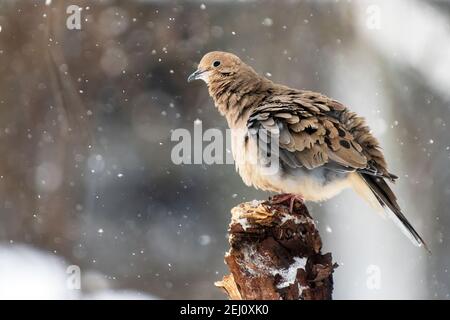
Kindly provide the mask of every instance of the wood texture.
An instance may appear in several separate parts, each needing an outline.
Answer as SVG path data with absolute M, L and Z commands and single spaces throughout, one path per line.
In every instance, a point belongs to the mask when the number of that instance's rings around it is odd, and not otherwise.
M 225 256 L 225 262 L 229 267 L 231 274 L 226 276 L 220 281 L 216 282 L 216 286 L 223 288 L 231 300 L 278 300 L 282 299 L 293 300 L 301 299 L 310 300 L 332 299 L 333 281 L 332 274 L 334 269 L 337 265 L 333 264 L 331 253 L 321 254 L 322 242 L 313 220 L 302 202 L 295 201 L 292 214 L 289 209 L 289 201 L 279 204 L 276 197 L 267 201 L 256 201 L 244 203 L 232 209 L 232 220 L 229 226 L 229 240 L 231 248 Z

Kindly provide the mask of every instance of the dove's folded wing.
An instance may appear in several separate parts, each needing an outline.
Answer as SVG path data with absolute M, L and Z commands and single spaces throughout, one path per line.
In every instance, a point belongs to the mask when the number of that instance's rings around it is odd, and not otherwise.
M 367 170 L 375 174 L 381 172 L 371 158 L 364 152 L 363 148 L 352 133 L 352 130 L 340 121 L 341 113 L 347 112 L 346 108 L 337 102 L 321 95 L 308 92 L 275 96 L 264 102 L 253 111 L 248 121 L 249 134 L 254 138 L 268 140 L 267 135 L 276 137 L 278 141 L 280 159 L 284 165 L 294 168 L 301 167 L 312 169 L 325 165 L 331 169 L 344 171 Z

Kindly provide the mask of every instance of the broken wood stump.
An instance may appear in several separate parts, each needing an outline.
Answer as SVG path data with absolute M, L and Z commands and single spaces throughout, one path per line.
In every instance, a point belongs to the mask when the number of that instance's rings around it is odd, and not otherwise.
M 231 247 L 225 256 L 225 262 L 228 266 L 231 274 L 223 277 L 222 281 L 217 281 L 215 285 L 225 290 L 230 299 L 237 300 L 277 300 L 281 299 L 294 300 L 300 299 L 311 300 L 332 299 L 333 281 L 332 272 L 337 265 L 333 264 L 331 253 L 321 254 L 322 242 L 314 221 L 303 203 L 296 200 L 291 213 L 289 201 L 280 204 L 276 196 L 266 201 L 254 201 L 241 204 L 231 210 L 232 218 L 229 228 L 229 242 Z

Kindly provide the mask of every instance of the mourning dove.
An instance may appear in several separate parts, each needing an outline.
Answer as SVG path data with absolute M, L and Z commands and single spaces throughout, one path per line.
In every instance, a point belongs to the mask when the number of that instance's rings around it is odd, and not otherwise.
M 237 169 L 245 184 L 264 190 L 283 194 L 292 199 L 299 198 L 308 201 L 321 201 L 331 198 L 346 188 L 351 188 L 377 209 L 382 211 L 387 206 L 390 210 L 386 211 L 416 245 L 427 247 L 423 240 L 403 214 L 397 202 L 396 197 L 385 181 L 394 182 L 398 177 L 388 171 L 386 162 L 378 141 L 372 134 L 364 119 L 339 102 L 319 93 L 291 88 L 273 82 L 257 73 L 234 54 L 215 51 L 206 54 L 201 60 L 196 71 L 189 76 L 188 81 L 200 79 L 206 82 L 209 92 L 218 110 L 226 119 L 231 130 L 232 151 Z M 274 160 L 278 160 L 279 166 L 275 173 L 266 174 L 267 169 Z

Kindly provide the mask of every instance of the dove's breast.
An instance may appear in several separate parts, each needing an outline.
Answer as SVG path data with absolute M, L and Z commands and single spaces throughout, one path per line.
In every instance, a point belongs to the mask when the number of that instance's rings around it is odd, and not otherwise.
M 232 152 L 235 163 L 236 169 L 247 186 L 254 186 L 259 189 L 275 191 L 273 187 L 266 168 L 260 164 L 259 156 L 256 141 L 249 137 L 247 129 L 232 129 L 231 132 Z
M 291 193 L 299 195 L 308 201 L 322 201 L 330 198 L 336 195 L 344 189 L 351 186 L 348 173 L 338 173 L 322 167 L 311 170 L 304 168 L 286 168 L 276 159 L 269 166 L 265 160 L 261 158 L 256 139 L 250 138 L 246 129 L 231 129 L 231 140 L 232 152 L 236 168 L 242 179 L 246 185 L 255 187 L 263 190 L 280 193 Z

